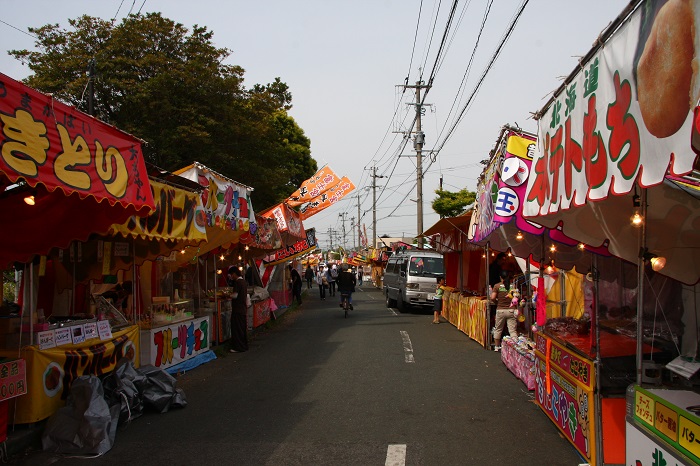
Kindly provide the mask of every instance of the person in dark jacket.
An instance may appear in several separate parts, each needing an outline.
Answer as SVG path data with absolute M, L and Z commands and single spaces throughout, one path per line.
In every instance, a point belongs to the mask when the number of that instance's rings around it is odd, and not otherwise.
M 313 270 L 310 265 L 308 265 L 306 270 L 305 271 L 305 277 L 307 284 L 307 289 L 311 289 L 312 287 L 312 283 L 314 279 L 315 275 Z
M 355 290 L 356 280 L 355 276 L 349 269 L 348 264 L 342 264 L 341 271 L 338 275 L 337 282 L 337 286 L 338 290 L 341 295 L 341 300 L 340 304 L 342 308 L 342 294 L 349 294 L 348 300 L 351 310 L 353 309 L 352 302 L 352 294 Z
M 290 264 L 288 267 L 290 271 L 290 276 L 292 292 L 292 297 L 297 299 L 298 304 L 302 304 L 301 295 L 302 285 L 302 281 L 301 276 L 297 270 Z
M 234 353 L 248 351 L 247 330 L 247 284 L 242 275 L 242 271 L 236 266 L 229 267 L 227 277 L 229 284 L 233 289 L 232 297 L 231 334 L 231 346 L 229 352 Z

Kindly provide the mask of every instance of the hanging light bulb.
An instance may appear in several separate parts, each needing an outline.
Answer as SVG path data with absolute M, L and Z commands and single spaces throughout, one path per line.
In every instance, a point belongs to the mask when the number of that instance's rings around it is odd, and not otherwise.
M 221 261 L 224 261 L 225 257 L 223 253 L 222 253 L 219 258 Z
M 217 274 L 220 275 L 224 272 L 220 269 L 217 269 Z
M 246 252 L 247 251 L 249 250 L 249 246 L 247 244 L 245 247 Z
M 185 254 L 185 248 L 183 248 L 180 252 L 181 254 Z
M 638 212 L 640 211 L 635 211 L 635 213 L 630 217 L 630 221 L 633 227 L 639 227 L 644 223 L 644 219 L 643 216 Z
M 484 252 L 482 255 L 482 258 L 486 258 L 486 254 Z
M 659 257 L 652 257 L 650 261 L 653 270 L 657 272 L 661 270 L 665 267 L 666 263 L 666 258 L 661 256 L 657 256 Z
M 242 256 L 240 254 L 238 257 L 238 260 L 242 260 Z
M 553 252 L 557 251 L 556 250 L 556 247 L 553 243 L 550 247 L 550 251 Z
M 518 231 L 516 235 L 516 239 L 518 240 L 522 240 L 523 238 L 523 233 L 520 231 Z
M 512 257 L 512 254 L 510 250 L 509 250 L 507 255 L 509 256 L 507 257 Z
M 29 195 L 24 198 L 24 202 L 28 205 L 33 206 L 36 204 L 35 196 L 33 195 Z
M 579 243 L 577 247 L 578 247 L 578 249 L 583 251 L 584 249 L 585 251 L 585 247 L 586 247 L 584 243 Z

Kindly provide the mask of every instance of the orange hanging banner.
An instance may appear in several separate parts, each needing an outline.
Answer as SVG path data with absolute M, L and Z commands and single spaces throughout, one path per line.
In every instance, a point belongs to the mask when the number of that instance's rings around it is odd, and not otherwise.
M 347 194 L 355 189 L 354 185 L 347 177 L 343 177 L 336 185 L 332 187 L 312 201 L 303 206 L 300 210 L 301 219 L 304 220 L 324 210 L 337 202 L 347 195 Z
M 304 181 L 298 189 L 284 202 L 291 207 L 297 207 L 312 201 L 339 183 L 340 179 L 329 166 L 326 165 L 318 171 L 310 178 Z

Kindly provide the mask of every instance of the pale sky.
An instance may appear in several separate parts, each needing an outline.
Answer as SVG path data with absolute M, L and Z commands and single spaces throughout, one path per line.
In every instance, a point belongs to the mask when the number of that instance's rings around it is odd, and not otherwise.
M 358 188 L 342 201 L 305 221 L 306 228 L 315 227 L 322 248 L 329 247 L 329 228 L 339 233 L 333 244 L 341 243 L 345 215 L 346 247 L 354 246 L 350 219 L 358 216 L 357 197 L 360 193 L 361 222 L 372 236 L 371 166 L 387 178 L 377 179 L 377 235 L 416 236 L 416 156 L 410 141 L 398 158 L 402 135 L 413 118 L 413 90 L 402 91 L 397 85 L 418 81 L 420 67 L 427 82 L 434 66 L 452 2 L 433 0 L 270 0 L 266 1 L 210 0 L 193 1 L 167 0 L 0 0 L 0 27 L 3 50 L 33 48 L 34 38 L 20 31 L 50 23 L 68 27 L 67 19 L 85 14 L 105 19 L 122 18 L 130 12 L 158 12 L 190 29 L 196 24 L 214 31 L 213 44 L 233 51 L 226 62 L 244 67 L 246 87 L 268 83 L 279 77 L 288 84 L 294 98 L 291 114 L 310 139 L 312 155 L 320 167 L 328 163 L 339 176 L 348 176 Z M 529 132 L 538 131 L 530 112 L 538 111 L 589 50 L 600 33 L 628 5 L 628 0 L 533 0 L 527 4 L 510 37 L 449 138 L 445 137 L 463 109 L 520 7 L 522 0 L 493 1 L 477 49 L 473 52 L 489 0 L 459 1 L 443 54 L 425 103 L 430 104 L 422 120 L 426 152 L 442 146 L 433 163 L 426 156 L 423 167 L 429 166 L 423 181 L 424 231 L 439 219 L 430 206 L 442 175 L 444 190 L 476 189 L 476 180 L 503 124 L 517 125 Z M 0 71 L 19 81 L 29 75 L 31 70 L 5 53 L 0 53 Z M 253 206 L 257 211 L 269 206 L 256 205 L 253 193 Z M 226 173 L 232 180 L 237 173 Z M 473 63 L 466 74 L 473 53 Z

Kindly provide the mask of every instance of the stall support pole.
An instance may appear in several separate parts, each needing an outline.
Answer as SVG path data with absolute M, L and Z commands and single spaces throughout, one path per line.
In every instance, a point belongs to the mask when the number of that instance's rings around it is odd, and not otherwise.
M 645 271 L 644 269 L 645 261 L 642 253 L 646 247 L 646 230 L 647 208 L 647 196 L 646 189 L 641 189 L 641 214 L 644 220 L 642 223 L 639 234 L 640 256 L 638 259 L 637 292 L 637 307 L 636 362 L 637 384 L 642 385 L 643 344 L 643 327 L 644 279 Z
M 600 339 L 599 315 L 598 308 L 599 284 L 597 264 L 597 256 L 592 253 L 593 273 L 593 283 L 594 293 L 592 305 L 594 314 L 593 319 L 595 326 L 595 359 L 594 364 L 596 387 L 594 398 L 594 406 L 596 411 L 595 420 L 595 440 L 596 444 L 595 451 L 595 465 L 603 465 L 603 462 L 602 406 L 601 383 L 600 372 L 601 374 Z

